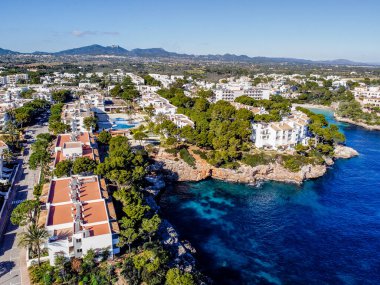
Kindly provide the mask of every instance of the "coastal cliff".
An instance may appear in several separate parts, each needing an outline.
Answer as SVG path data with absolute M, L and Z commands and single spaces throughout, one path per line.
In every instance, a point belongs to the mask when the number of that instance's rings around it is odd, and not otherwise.
M 271 163 L 267 165 L 261 165 L 254 167 L 242 164 L 238 169 L 217 168 L 213 166 L 196 154 L 190 150 L 192 155 L 195 159 L 195 167 L 191 166 L 184 161 L 164 151 L 161 147 L 153 158 L 163 171 L 166 179 L 173 181 L 186 182 L 194 182 L 203 180 L 210 178 L 231 182 L 239 183 L 254 184 L 260 181 L 266 181 L 266 180 L 282 182 L 295 183 L 299 184 L 306 180 L 321 177 L 327 172 L 327 165 L 332 165 L 334 161 L 330 158 L 330 162 L 325 165 L 305 165 L 297 172 L 293 172 L 287 169 L 278 163 Z M 347 146 L 337 145 L 333 154 L 335 159 L 347 159 L 359 155 L 357 151 Z
M 327 169 L 326 165 L 307 165 L 302 167 L 300 171 L 296 172 L 292 172 L 281 165 L 276 163 L 272 163 L 267 165 L 260 165 L 255 167 L 251 167 L 246 165 L 242 165 L 237 169 L 218 168 L 211 165 L 197 155 L 193 153 L 192 154 L 196 161 L 194 167 L 190 166 L 186 162 L 167 153 L 161 148 L 158 153 L 154 158 L 157 163 L 161 165 L 167 179 L 174 181 L 178 181 L 182 182 L 187 181 L 199 181 L 210 178 L 231 182 L 253 184 L 257 183 L 258 181 L 269 180 L 283 182 L 297 183 L 299 184 L 308 179 L 317 178 L 324 175 Z

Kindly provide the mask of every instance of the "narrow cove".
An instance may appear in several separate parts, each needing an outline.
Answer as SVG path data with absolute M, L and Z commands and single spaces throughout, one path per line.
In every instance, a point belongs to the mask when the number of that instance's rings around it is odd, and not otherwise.
M 160 203 L 163 214 L 175 227 L 183 239 L 189 240 L 198 252 L 196 256 L 203 271 L 215 280 L 215 284 L 376 284 L 380 279 L 380 257 L 378 253 L 380 249 L 380 181 L 380 132 L 370 131 L 351 125 L 336 122 L 347 137 L 347 145 L 357 150 L 361 156 L 347 160 L 338 160 L 324 176 L 318 179 L 308 181 L 300 186 L 290 184 L 267 182 L 257 186 L 234 184 L 213 180 L 191 183 L 178 184 L 165 191 L 161 198 Z M 330 122 L 334 120 L 331 112 L 324 110 L 312 110 L 325 114 Z

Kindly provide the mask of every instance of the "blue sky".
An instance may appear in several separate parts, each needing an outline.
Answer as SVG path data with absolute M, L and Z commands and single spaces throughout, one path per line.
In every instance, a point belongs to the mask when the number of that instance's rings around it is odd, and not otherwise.
M 379 34 L 380 24 L 380 0 L 374 0 L 250 0 L 193 0 L 189 1 L 159 0 L 133 0 L 4 0 L 0 7 L 0 47 L 23 52 L 38 51 L 55 51 L 97 43 L 103 45 L 117 44 L 128 49 L 160 47 L 170 51 L 198 54 L 220 54 L 225 53 L 246 54 L 252 56 L 290 57 L 313 59 L 328 59 L 345 58 L 359 61 L 380 62 L 380 38 Z

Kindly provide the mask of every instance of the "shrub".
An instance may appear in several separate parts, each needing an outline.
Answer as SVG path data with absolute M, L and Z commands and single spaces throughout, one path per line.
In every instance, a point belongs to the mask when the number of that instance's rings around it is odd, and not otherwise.
M 284 167 L 292 172 L 296 172 L 300 171 L 302 165 L 303 165 L 302 161 L 298 159 L 295 157 L 290 156 L 285 158 L 284 157 L 283 164 Z
M 182 159 L 189 165 L 193 167 L 195 166 L 195 160 L 194 158 L 189 152 L 186 148 L 182 148 L 179 152 L 181 159 Z
M 33 284 L 51 284 L 54 282 L 53 277 L 53 267 L 47 262 L 43 262 L 40 266 L 36 265 L 34 265 L 29 268 L 30 278 Z
M 38 184 L 34 186 L 33 195 L 36 197 L 40 196 L 42 192 L 42 186 L 43 188 L 42 184 Z
M 165 153 L 166 152 L 175 156 L 177 156 L 178 152 L 179 152 L 179 150 L 175 148 L 171 148 L 169 149 L 165 149 Z
M 258 154 L 247 154 L 243 156 L 242 162 L 252 167 L 255 167 L 259 165 L 266 165 L 272 162 L 274 162 L 274 158 L 271 156 L 264 153 L 260 153 Z
M 205 151 L 197 150 L 197 149 L 193 151 L 193 153 L 199 155 L 202 159 L 207 160 L 207 153 Z

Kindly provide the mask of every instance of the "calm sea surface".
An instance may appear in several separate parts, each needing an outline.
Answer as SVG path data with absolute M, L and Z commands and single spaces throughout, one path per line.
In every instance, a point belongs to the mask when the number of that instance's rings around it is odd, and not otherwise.
M 256 187 L 210 180 L 197 183 L 184 183 L 167 190 L 163 195 L 160 202 L 163 213 L 175 227 L 183 239 L 189 240 L 198 252 L 196 256 L 204 273 L 214 279 L 217 284 L 380 284 L 380 132 L 369 131 L 352 125 L 337 123 L 347 138 L 347 145 L 356 149 L 361 154 L 357 158 L 337 161 L 324 177 L 307 182 L 300 186 L 280 183 L 268 182 Z M 329 120 L 334 122 L 330 112 L 318 111 L 327 115 Z

